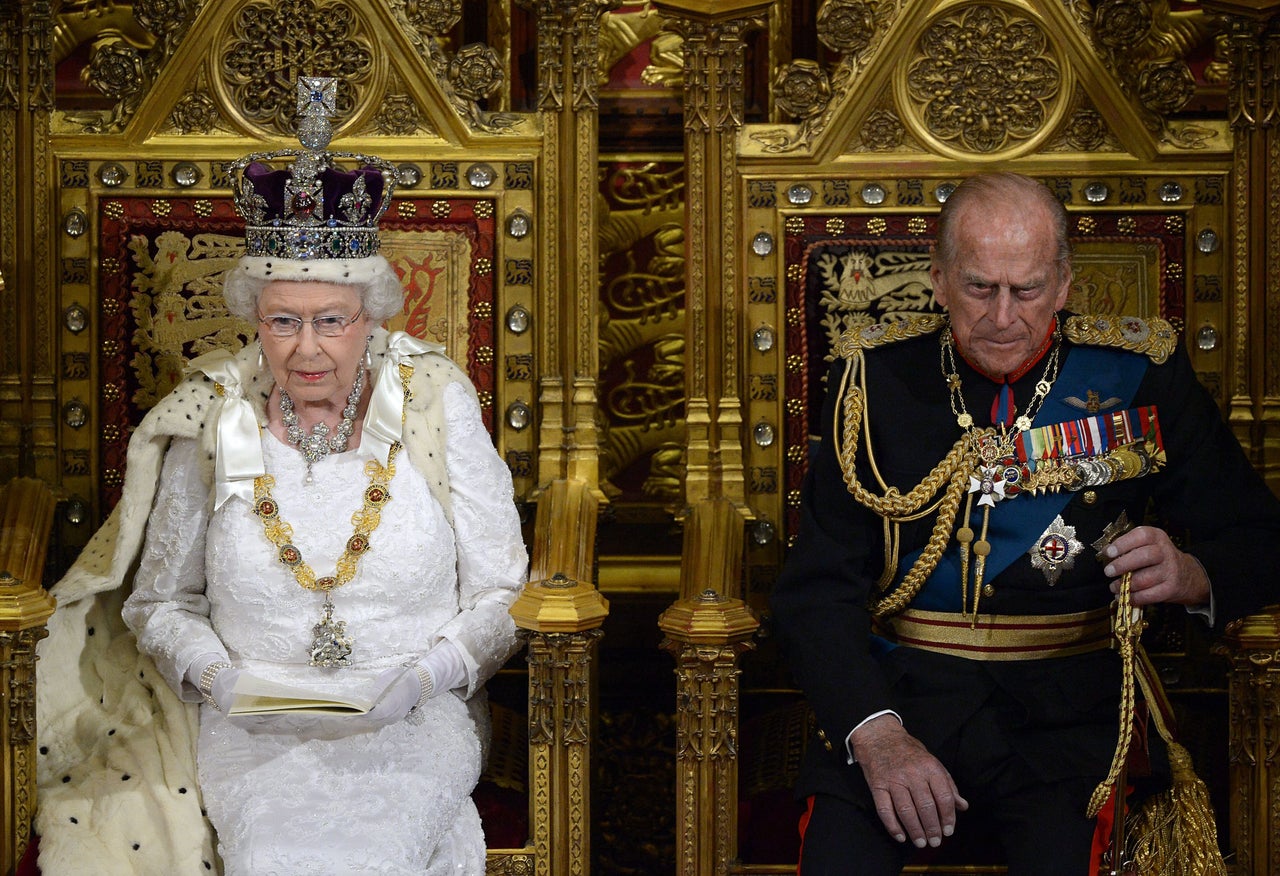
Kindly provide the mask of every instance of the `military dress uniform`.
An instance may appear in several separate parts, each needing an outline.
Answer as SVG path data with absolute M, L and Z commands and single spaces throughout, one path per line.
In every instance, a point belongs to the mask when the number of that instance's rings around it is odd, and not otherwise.
M 853 822 L 835 844 L 857 854 L 839 873 L 897 873 L 912 846 L 893 842 L 877 818 L 864 776 L 844 745 L 848 734 L 867 717 L 889 709 L 951 772 L 972 810 L 995 812 L 1012 872 L 1054 873 L 1047 860 L 1084 858 L 1060 872 L 1083 872 L 1094 824 L 1084 815 L 1091 791 L 1106 776 L 1117 742 L 1122 664 L 1110 644 L 1111 591 L 1096 553 L 1130 521 L 1141 524 L 1152 510 L 1169 532 L 1187 531 L 1183 548 L 1202 564 L 1212 585 L 1215 628 L 1280 599 L 1261 569 L 1271 562 L 1280 524 L 1280 504 L 1253 470 L 1166 321 L 1062 315 L 1040 355 L 1006 383 L 982 373 L 940 342 L 951 331 L 944 317 L 931 316 L 850 331 L 841 340 L 829 379 L 819 446 L 804 483 L 800 531 L 771 599 L 774 621 L 790 666 L 815 714 L 819 738 L 809 747 L 797 791 L 841 800 Z M 854 496 L 853 485 L 879 495 L 909 494 L 966 441 L 965 414 L 973 432 L 992 425 L 1006 436 L 999 455 L 964 462 L 948 526 L 944 483 L 893 524 Z M 946 548 L 907 604 L 884 610 L 932 540 Z M 1026 432 L 1014 426 L 1028 412 L 1035 416 Z

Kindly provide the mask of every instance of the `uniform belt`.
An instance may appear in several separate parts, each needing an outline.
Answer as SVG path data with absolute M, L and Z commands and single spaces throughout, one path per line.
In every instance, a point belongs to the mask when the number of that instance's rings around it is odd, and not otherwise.
M 975 624 L 972 618 L 956 613 L 908 609 L 889 618 L 876 619 L 876 632 L 897 644 L 978 660 L 1032 660 L 1074 655 L 1107 648 L 1111 645 L 1111 606 L 1084 612 L 1056 615 L 981 615 Z

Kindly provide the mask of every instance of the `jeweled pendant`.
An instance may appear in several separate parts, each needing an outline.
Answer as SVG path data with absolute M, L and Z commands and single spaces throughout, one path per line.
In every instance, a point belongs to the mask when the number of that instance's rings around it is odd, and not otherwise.
M 323 423 L 319 423 L 313 429 L 312 434 L 304 438 L 300 443 L 300 449 L 309 464 L 315 464 L 329 455 L 330 451 L 328 437 L 329 427 Z
M 347 634 L 345 621 L 334 620 L 333 615 L 334 606 L 327 593 L 321 622 L 313 626 L 313 639 L 310 655 L 310 665 L 327 668 L 344 667 L 350 665 L 349 657 L 352 652 L 353 640 Z

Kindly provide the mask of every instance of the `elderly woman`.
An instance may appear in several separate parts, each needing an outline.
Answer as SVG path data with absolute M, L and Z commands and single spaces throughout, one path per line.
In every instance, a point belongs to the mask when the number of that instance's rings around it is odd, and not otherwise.
M 48 763 L 42 763 L 41 864 L 45 872 L 205 872 L 216 868 L 193 792 L 199 791 L 227 874 L 371 873 L 482 874 L 485 842 L 470 794 L 479 778 L 486 737 L 481 686 L 514 652 L 517 637 L 508 612 L 527 566 L 509 473 L 493 448 L 470 382 L 437 348 L 377 326 L 403 306 L 398 278 L 358 227 L 326 242 L 356 257 L 317 258 L 294 237 L 275 241 L 272 255 L 246 255 L 224 283 L 230 311 L 257 325 L 257 342 L 236 355 L 211 354 L 195 361 L 192 374 L 148 415 L 131 441 L 126 486 L 119 508 L 57 590 L 66 614 L 52 639 L 114 624 L 100 597 L 125 581 L 134 555 L 139 561 L 121 612 L 129 631 L 105 647 L 84 646 L 70 659 L 46 647 L 53 672 L 81 676 L 73 687 L 102 701 L 74 710 L 64 694 L 40 705 Z M 301 158 L 290 174 L 250 163 L 237 201 L 249 222 L 249 252 L 281 203 L 287 218 L 309 184 Z M 333 715 L 283 711 L 237 715 L 238 696 L 263 681 L 301 688 L 324 700 L 363 701 L 357 713 Z M 382 209 L 341 218 L 374 234 L 394 177 L 375 166 L 347 174 L 324 170 L 323 184 L 363 193 Z M 177 701 L 200 704 L 197 727 Z M 183 755 L 195 748 L 198 783 Z M 107 679 L 100 689 L 83 679 L 86 673 Z M 80 869 L 80 852 L 91 855 L 91 869 Z

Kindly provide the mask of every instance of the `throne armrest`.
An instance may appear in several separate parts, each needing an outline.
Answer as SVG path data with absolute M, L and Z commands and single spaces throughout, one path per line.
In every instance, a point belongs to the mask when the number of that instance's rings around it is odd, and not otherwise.
M 0 784 L 0 872 L 13 873 L 29 845 L 35 806 L 36 717 L 35 710 L 36 670 L 36 643 L 46 635 L 45 625 L 56 604 L 41 586 L 55 503 L 48 486 L 35 478 L 15 478 L 4 487 L 0 502 L 0 693 Z

